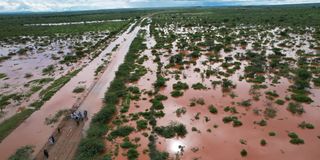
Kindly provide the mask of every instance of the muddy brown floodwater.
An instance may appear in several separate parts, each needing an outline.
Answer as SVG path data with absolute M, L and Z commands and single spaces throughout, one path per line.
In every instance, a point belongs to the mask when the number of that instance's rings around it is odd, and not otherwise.
M 83 93 L 86 99 L 83 102 L 79 109 L 82 110 L 88 110 L 89 118 L 93 116 L 102 106 L 102 100 L 104 92 L 106 91 L 111 81 L 112 81 L 119 66 L 122 63 L 132 41 L 136 35 L 140 27 L 136 27 L 133 32 L 129 32 L 133 24 L 132 24 L 126 32 L 116 38 L 117 39 L 109 44 L 107 48 L 96 58 L 85 67 L 63 87 L 48 101 L 42 106 L 40 110 L 36 111 L 8 136 L 0 143 L 0 151 L 1 159 L 6 159 L 11 155 L 19 148 L 26 145 L 30 145 L 34 146 L 34 153 L 38 153 L 41 148 L 45 145 L 49 137 L 57 127 L 60 121 L 50 126 L 45 124 L 45 118 L 50 116 L 62 109 L 70 109 L 78 100 L 73 92 L 72 94 L 73 89 L 79 85 L 81 81 L 81 85 L 85 85 L 88 91 Z M 107 54 L 112 52 L 112 49 L 118 44 L 120 44 L 119 48 L 113 53 L 111 60 L 103 74 L 101 74 L 100 78 L 96 79 L 95 75 L 95 71 L 97 67 L 104 63 L 104 60 Z M 89 122 L 87 122 L 85 128 L 87 128 Z
M 275 99 L 284 99 L 292 94 L 287 90 L 292 83 L 286 78 L 280 78 L 277 84 L 273 84 L 271 79 L 267 79 L 264 84 L 268 87 L 257 91 L 261 93 L 260 100 L 253 100 L 253 95 L 250 95 L 250 90 L 253 83 L 249 83 L 244 80 L 240 81 L 238 78 L 244 74 L 244 67 L 249 63 L 245 61 L 241 61 L 241 68 L 228 78 L 237 86 L 228 92 L 223 92 L 221 86 L 213 88 L 212 81 L 221 80 L 215 76 L 208 78 L 202 78 L 200 73 L 194 71 L 195 68 L 199 68 L 203 71 L 209 67 L 223 71 L 221 63 L 209 64 L 202 64 L 207 58 L 204 53 L 200 58 L 195 60 L 198 64 L 194 65 L 190 64 L 189 68 L 181 69 L 180 80 L 175 80 L 175 74 L 169 74 L 166 70 L 175 72 L 177 68 L 162 69 L 163 74 L 168 80 L 165 87 L 160 90 L 160 94 L 166 95 L 169 99 L 163 101 L 165 117 L 157 118 L 157 126 L 166 126 L 173 122 L 180 122 L 186 126 L 188 133 L 185 137 L 177 137 L 169 139 L 157 136 L 157 149 L 161 151 L 167 151 L 170 155 L 170 159 L 184 159 L 188 160 L 195 159 L 210 160 L 214 159 L 223 160 L 238 160 L 242 159 L 255 160 L 274 160 L 278 159 L 285 160 L 314 160 L 319 159 L 320 155 L 319 149 L 320 147 L 320 119 L 318 118 L 320 113 L 320 93 L 319 88 L 312 87 L 310 97 L 315 101 L 310 104 L 302 104 L 306 112 L 301 115 L 293 115 L 286 109 L 290 101 L 285 101 L 285 105 L 279 105 L 266 97 L 265 92 L 274 90 L 280 96 Z M 142 65 L 147 68 L 148 72 L 137 82 L 129 85 L 137 86 L 142 91 L 147 91 L 152 90 L 156 78 L 157 64 L 153 62 L 154 57 L 150 51 L 154 41 L 151 37 L 147 37 L 148 48 L 141 54 L 149 57 Z M 151 133 L 150 124 L 149 128 L 141 131 L 135 131 L 128 136 L 131 141 L 136 138 L 139 138 L 137 150 L 140 154 L 138 159 L 150 159 L 147 152 L 149 140 L 142 133 Z M 150 97 L 142 93 L 140 101 L 131 100 L 129 112 L 125 113 L 126 116 L 148 110 L 152 104 L 149 102 Z M 178 81 L 186 82 L 189 87 L 181 97 L 175 98 L 171 96 L 172 85 Z M 229 123 L 225 123 L 221 120 L 227 116 L 237 116 L 243 125 L 238 127 L 234 127 Z M 303 139 L 305 144 L 301 145 L 294 145 L 290 143 L 289 132 L 295 132 Z M 190 100 L 193 98 L 203 98 L 206 104 L 190 107 Z M 266 117 L 263 113 L 267 107 L 271 107 L 276 110 L 276 115 L 274 118 Z M 127 149 L 123 149 L 119 146 L 119 153 L 115 155 L 115 159 L 126 160 Z M 304 121 L 313 124 L 315 128 L 311 130 L 298 128 L 298 124 Z M 115 150 L 116 146 L 122 143 L 122 138 L 118 138 L 112 142 L 107 142 L 107 148 L 111 148 Z M 201 90 L 195 90 L 191 88 L 191 85 L 199 82 L 206 85 L 209 89 Z M 163 66 L 167 65 L 169 61 L 167 55 L 167 51 L 158 50 L 158 52 L 163 52 L 161 59 Z M 235 107 L 238 113 L 234 114 L 223 110 L 226 106 Z M 218 110 L 218 114 L 211 114 L 208 109 L 208 105 L 214 105 Z M 236 103 L 251 99 L 251 106 L 247 107 L 239 105 Z M 186 107 L 186 113 L 178 117 L 175 111 L 182 107 Z M 267 121 L 267 126 L 261 126 L 254 123 L 263 119 Z M 241 157 L 240 152 L 244 148 L 249 154 L 245 157 Z M 173 55 L 178 53 L 174 42 L 172 51 L 169 55 Z M 125 124 L 136 128 L 136 121 L 130 121 Z M 267 142 L 267 146 L 261 146 L 260 142 L 263 138 Z M 239 47 L 235 51 L 243 53 L 247 51 Z M 269 132 L 275 132 L 277 136 L 269 136 Z M 229 93 L 235 93 L 236 97 L 232 98 Z M 255 114 L 254 110 L 259 110 L 259 114 Z M 184 147 L 184 151 L 179 150 L 182 145 Z M 198 131 L 191 131 L 194 126 Z M 221 57 L 227 56 L 223 51 Z M 199 119 L 194 117 L 199 113 Z M 186 75 L 186 79 L 181 75 Z

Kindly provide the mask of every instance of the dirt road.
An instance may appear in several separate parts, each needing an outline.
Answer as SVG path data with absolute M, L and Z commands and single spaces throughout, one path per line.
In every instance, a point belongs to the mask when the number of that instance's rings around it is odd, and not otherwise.
M 128 30 L 118 37 L 115 41 L 111 42 L 107 48 L 95 59 L 86 66 L 48 101 L 41 107 L 41 109 L 35 112 L 27 119 L 7 137 L 0 143 L 0 151 L 1 159 L 7 159 L 11 155 L 19 148 L 26 145 L 30 145 L 34 146 L 34 153 L 38 153 L 47 144 L 48 138 L 56 129 L 60 121 L 53 125 L 49 126 L 45 124 L 45 118 L 50 116 L 62 109 L 70 109 L 80 99 L 71 91 L 80 84 L 92 89 L 90 89 L 89 93 L 83 93 L 82 97 L 86 97 L 79 109 L 82 110 L 87 110 L 89 114 L 89 119 L 102 107 L 102 99 L 105 92 L 114 78 L 119 65 L 122 63 L 132 41 L 140 28 L 136 27 L 133 31 L 129 33 L 131 26 Z M 82 126 L 75 128 L 71 125 L 74 125 L 70 122 L 66 123 L 60 136 L 60 140 L 56 143 L 56 145 L 66 146 L 61 148 L 52 146 L 51 145 L 52 151 L 58 154 L 66 152 L 70 152 L 63 149 L 64 148 L 71 148 L 70 154 L 75 150 L 71 147 L 78 146 L 77 145 L 81 138 Z M 104 58 L 107 54 L 112 52 L 112 49 L 118 44 L 120 44 L 117 50 L 112 55 L 111 61 L 105 71 L 101 74 L 100 78 L 96 79 L 95 75 L 95 70 L 99 65 L 103 64 Z M 67 155 L 58 159 L 69 159 Z M 90 120 L 84 124 L 86 129 L 90 121 Z M 50 149 L 49 153 L 51 153 Z

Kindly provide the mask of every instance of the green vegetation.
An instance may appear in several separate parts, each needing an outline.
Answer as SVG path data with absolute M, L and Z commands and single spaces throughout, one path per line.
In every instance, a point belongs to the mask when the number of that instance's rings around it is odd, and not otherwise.
M 267 144 L 266 140 L 262 139 L 260 142 L 261 147 L 262 146 L 266 146 Z
M 133 127 L 129 126 L 122 126 L 118 127 L 115 131 L 114 129 L 109 135 L 109 138 L 113 139 L 119 137 L 123 137 L 127 136 L 132 133 L 135 129 Z
M 146 120 L 138 120 L 137 122 L 136 120 L 137 129 L 140 130 L 146 129 L 148 125 L 148 121 Z
M 304 140 L 299 138 L 299 137 L 296 133 L 292 132 L 291 132 L 287 134 L 289 135 L 288 136 L 291 138 L 290 143 L 297 145 L 302 144 L 304 144 Z
M 300 127 L 302 129 L 314 129 L 314 125 L 310 123 L 308 123 L 304 121 L 302 122 L 297 126 Z
M 31 109 L 26 109 L 16 114 L 10 118 L 6 120 L 0 124 L 0 141 L 1 141 L 7 136 L 17 127 L 26 119 L 35 111 Z
M 219 113 L 218 112 L 217 108 L 213 105 L 210 105 L 208 108 L 210 112 L 210 113 L 215 114 Z
M 14 153 L 16 154 L 11 155 L 9 158 L 9 160 L 30 160 L 34 159 L 32 157 L 33 150 L 34 151 L 32 146 L 24 146 L 20 148 Z
M 207 87 L 201 83 L 196 83 L 192 85 L 192 88 L 196 90 L 208 89 L 207 88 Z
M 68 112 L 69 114 L 69 110 L 59 110 L 59 111 L 55 113 L 53 117 L 46 117 L 45 122 L 47 125 L 48 125 L 58 122 L 59 118 L 62 116 L 67 114 Z
M 94 159 L 100 155 L 105 149 L 103 138 L 106 133 L 108 129 L 106 126 L 107 123 L 109 123 L 116 112 L 116 106 L 119 101 L 128 91 L 126 87 L 125 83 L 131 81 L 128 76 L 135 68 L 133 67 L 138 56 L 139 51 L 145 49 L 145 45 L 141 45 L 144 40 L 140 33 L 133 41 L 125 58 L 124 63 L 120 65 L 118 70 L 116 73 L 115 79 L 112 81 L 108 90 L 105 94 L 104 100 L 105 104 L 104 106 L 93 118 L 89 128 L 87 137 L 82 139 L 77 151 L 75 159 L 80 160 Z M 135 129 L 128 126 L 118 128 L 116 131 L 113 131 L 109 134 L 109 138 L 113 138 L 116 136 L 124 136 L 131 133 Z M 88 148 L 92 148 L 96 152 L 92 152 L 89 154 L 87 154 L 86 151 Z M 124 130 L 125 134 L 120 132 Z
M 276 132 L 272 132 L 274 131 L 270 132 L 269 131 L 269 136 L 276 136 Z
M 233 122 L 233 127 L 237 127 L 242 126 L 242 122 L 237 118 L 239 117 L 233 116 L 227 116 L 222 119 L 224 123 L 228 123 Z
M 184 137 L 187 133 L 187 131 L 185 125 L 184 125 L 180 123 L 172 122 L 173 123 L 169 123 L 171 124 L 167 126 L 163 126 L 157 127 L 155 128 L 155 132 L 161 136 L 165 137 L 166 138 L 172 138 L 176 136 Z
M 305 111 L 302 105 L 298 103 L 296 103 L 290 102 L 288 105 L 287 110 L 291 112 L 293 114 L 301 115 L 301 114 L 305 112 Z
M 248 153 L 247 152 L 245 149 L 242 149 L 240 153 L 242 157 L 246 157 Z
M 184 83 L 180 81 L 176 82 L 178 83 L 173 84 L 173 89 L 176 90 L 185 90 L 189 88 L 188 84 L 186 83 Z
M 82 69 L 77 69 L 79 70 L 76 70 L 70 73 L 65 76 L 60 77 L 62 78 L 57 79 L 48 87 L 40 92 L 40 95 L 43 101 L 47 101 L 61 88 L 68 82 L 70 81 L 72 77 L 73 77 L 78 74 L 81 70 Z
M 285 101 L 280 99 L 278 99 L 274 102 L 279 105 L 284 105 Z
M 74 87 L 73 93 L 80 93 L 84 91 L 85 91 L 85 87 L 83 86 L 79 86 L 75 88 Z
M 7 77 L 8 76 L 4 73 L 0 73 L 0 79 L 3 79 Z
M 171 96 L 174 97 L 178 97 L 183 96 L 183 92 L 179 90 L 174 90 L 171 92 Z

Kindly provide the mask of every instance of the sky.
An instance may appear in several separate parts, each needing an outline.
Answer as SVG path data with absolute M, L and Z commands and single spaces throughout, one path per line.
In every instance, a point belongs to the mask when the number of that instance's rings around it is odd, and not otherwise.
M 252 5 L 268 5 L 287 4 L 310 3 L 315 3 L 320 2 L 320 0 L 0 0 L 0 12 L 29 12 L 27 11 L 38 12 L 66 11 L 85 10 L 110 9 L 121 8 L 133 8 L 166 7 L 192 6 L 217 6 Z

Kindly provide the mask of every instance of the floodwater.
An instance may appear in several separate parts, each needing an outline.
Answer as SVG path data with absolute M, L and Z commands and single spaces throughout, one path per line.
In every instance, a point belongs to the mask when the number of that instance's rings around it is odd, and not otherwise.
M 29 95 L 18 101 L 13 101 L 3 109 L 3 113 L 0 117 L 0 123 L 9 118 L 28 106 L 39 98 L 39 91 L 30 95 L 29 94 L 32 86 L 42 86 L 42 89 L 46 88 L 50 83 L 45 85 L 31 84 L 27 87 L 26 84 L 33 80 L 44 78 L 52 78 L 57 79 L 71 71 L 72 71 L 76 68 L 80 68 L 90 62 L 90 59 L 86 57 L 80 60 L 76 63 L 73 63 L 68 65 L 58 63 L 65 55 L 73 53 L 74 51 L 74 46 L 78 46 L 74 43 L 82 44 L 88 42 L 94 44 L 107 36 L 104 32 L 99 32 L 98 35 L 85 33 L 81 36 L 65 38 L 63 36 L 52 39 L 45 37 L 38 38 L 30 37 L 30 41 L 25 44 L 19 42 L 12 44 L 8 44 L 4 42 L 1 42 L 0 55 L 6 56 L 10 53 L 16 53 L 19 49 L 28 47 L 33 49 L 26 52 L 26 54 L 20 55 L 18 54 L 9 56 L 12 58 L 0 63 L 0 73 L 6 73 L 7 78 L 1 80 L 0 87 L 1 89 L 0 94 L 6 95 L 13 94 Z M 55 69 L 50 75 L 43 75 L 42 70 L 50 65 L 53 65 Z M 25 77 L 26 74 L 32 74 L 32 77 Z M 44 45 L 38 45 L 44 42 L 47 43 Z M 52 59 L 53 56 L 58 59 Z M 94 35 L 96 39 L 93 38 Z
M 106 90 L 114 77 L 115 72 L 120 64 L 122 63 L 126 53 L 127 53 L 129 47 L 139 28 L 135 28 L 134 32 L 129 33 L 130 29 L 133 25 L 131 25 L 127 31 L 120 36 L 114 41 L 110 43 L 106 49 L 96 58 L 85 67 L 63 87 L 48 101 L 42 106 L 40 110 L 36 111 L 8 136 L 0 144 L 0 152 L 1 158 L 6 159 L 19 148 L 26 145 L 31 145 L 35 146 L 34 153 L 37 153 L 46 142 L 48 138 L 60 123 L 58 122 L 50 126 L 45 125 L 45 118 L 50 116 L 62 109 L 69 109 L 76 103 L 80 102 L 82 97 L 86 98 L 80 108 L 88 110 L 90 117 L 100 109 L 102 105 L 102 100 L 103 94 Z M 117 44 L 121 44 L 118 49 L 112 56 L 112 59 L 100 79 L 97 79 L 94 74 L 97 67 L 104 63 L 105 58 Z M 80 84 L 87 87 L 87 91 L 78 96 L 77 96 L 71 91 Z
M 170 74 L 164 67 L 162 73 L 168 80 L 165 87 L 159 93 L 168 96 L 167 100 L 163 101 L 165 117 L 157 119 L 157 126 L 166 126 L 173 122 L 178 122 L 182 123 L 186 126 L 188 133 L 185 137 L 177 137 L 168 139 L 158 136 L 157 143 L 157 149 L 161 151 L 167 151 L 170 155 L 170 159 L 198 159 L 209 160 L 213 159 L 226 160 L 234 160 L 243 159 L 240 154 L 240 150 L 244 149 L 249 153 L 245 159 L 255 160 L 257 159 L 268 160 L 272 159 L 291 160 L 297 160 L 306 159 L 314 160 L 319 159 L 320 155 L 319 151 L 320 145 L 320 119 L 318 118 L 320 113 L 320 101 L 319 103 L 320 92 L 318 88 L 314 88 L 310 90 L 311 94 L 310 97 L 315 101 L 310 104 L 302 104 L 306 112 L 299 116 L 291 114 L 286 108 L 290 101 L 285 101 L 285 105 L 279 105 L 266 97 L 265 91 L 271 91 L 275 90 L 280 96 L 274 99 L 284 99 L 291 94 L 288 89 L 292 82 L 285 78 L 280 78 L 277 84 L 272 84 L 270 79 L 266 80 L 267 89 L 261 89 L 257 91 L 261 93 L 260 100 L 253 100 L 253 96 L 249 94 L 252 84 L 244 80 L 240 81 L 239 78 L 244 72 L 244 68 L 248 62 L 242 61 L 241 69 L 235 72 L 232 76 L 228 77 L 237 87 L 227 92 L 223 92 L 219 85 L 214 88 L 210 83 L 215 80 L 222 80 L 214 76 L 207 78 L 202 78 L 200 73 L 194 72 L 194 68 L 200 68 L 202 72 L 210 66 L 221 71 L 224 70 L 219 63 L 203 65 L 202 62 L 206 61 L 207 57 L 203 55 L 200 58 L 195 60 L 198 64 L 194 65 L 190 64 L 188 68 L 184 69 L 180 75 L 180 81 L 187 83 L 189 85 L 189 89 L 185 91 L 182 97 L 175 98 L 170 95 L 172 89 L 172 85 L 177 82 L 174 74 Z M 147 49 L 144 53 L 150 58 L 142 65 L 148 68 L 148 73 L 141 78 L 137 83 L 127 85 L 136 85 L 143 91 L 147 91 L 151 90 L 152 84 L 156 79 L 156 65 L 152 61 L 154 58 Z M 148 138 L 142 135 L 143 131 L 150 134 L 150 128 L 142 131 L 136 131 L 129 135 L 130 141 L 139 136 L 140 140 L 137 150 L 140 154 L 138 159 L 149 159 L 148 154 L 143 153 L 144 149 L 148 149 Z M 150 108 L 151 104 L 147 95 L 142 94 L 140 101 L 131 101 L 130 109 L 125 115 L 142 112 Z M 225 124 L 222 120 L 224 116 L 237 116 L 244 125 L 237 127 L 233 127 L 231 122 Z M 289 132 L 295 132 L 304 140 L 305 144 L 299 145 L 294 145 L 290 143 Z M 193 98 L 203 98 L 206 104 L 190 107 L 190 100 Z M 311 130 L 298 128 L 298 124 L 304 121 L 313 124 L 315 128 Z M 269 107 L 276 110 L 276 117 L 272 118 L 266 117 L 263 112 Z M 191 88 L 191 85 L 200 82 L 209 88 L 205 90 L 195 90 Z M 124 155 L 127 151 L 120 148 L 116 159 L 127 159 Z M 236 103 L 250 99 L 252 105 L 248 107 L 243 107 Z M 178 118 L 175 111 L 180 107 L 185 107 L 187 111 Z M 207 108 L 212 104 L 218 109 L 218 114 L 211 114 Z M 225 106 L 235 107 L 238 113 L 224 112 Z M 266 126 L 260 126 L 254 123 L 263 119 L 268 121 Z M 108 142 L 108 147 L 114 149 L 116 143 L 120 144 L 122 140 L 118 138 L 115 143 L 109 144 Z M 164 65 L 168 64 L 168 57 L 162 55 L 161 60 Z M 263 139 L 267 141 L 267 146 L 261 146 L 259 141 Z M 136 127 L 135 121 L 129 121 L 126 125 Z M 237 48 L 233 53 L 239 52 L 244 53 L 245 49 Z M 174 42 L 173 47 L 172 54 L 178 53 Z M 269 136 L 269 132 L 275 132 L 277 136 Z M 167 69 L 170 71 L 178 70 L 174 67 Z M 230 93 L 234 93 L 237 97 L 231 98 Z M 192 131 L 192 127 L 196 127 L 197 131 Z M 227 56 L 223 51 L 221 57 Z M 294 57 L 294 54 L 289 54 L 288 57 Z M 185 151 L 179 150 L 182 145 Z M 256 109 L 260 114 L 254 113 Z M 199 119 L 195 118 L 198 113 Z M 186 75 L 186 79 L 181 75 Z M 165 55 L 169 54 L 164 51 Z

